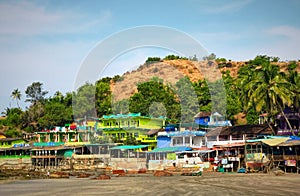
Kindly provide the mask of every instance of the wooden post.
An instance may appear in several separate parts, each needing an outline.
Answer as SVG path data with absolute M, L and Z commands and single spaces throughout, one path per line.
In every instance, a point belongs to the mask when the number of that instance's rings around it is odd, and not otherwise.
M 296 159 L 296 169 L 297 175 L 299 173 L 298 170 L 298 159 L 297 150 L 299 149 L 296 150 L 297 147 L 298 149 L 298 146 L 295 146 Z
M 285 155 L 284 150 L 285 152 L 284 148 L 284 146 L 282 151 L 283 153 L 282 152 L 283 156 L 284 168 L 286 174 L 286 168 L 285 159 Z

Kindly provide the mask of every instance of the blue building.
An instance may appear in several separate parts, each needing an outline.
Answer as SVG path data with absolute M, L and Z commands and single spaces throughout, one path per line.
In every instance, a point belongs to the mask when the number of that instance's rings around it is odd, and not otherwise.
M 225 117 L 220 114 L 217 112 L 212 113 L 210 112 L 199 112 L 199 113 L 195 115 L 195 118 L 194 123 L 198 125 L 200 129 L 205 130 L 209 129 L 210 128 L 220 127 L 225 126 L 232 126 L 231 122 L 229 120 L 225 120 Z

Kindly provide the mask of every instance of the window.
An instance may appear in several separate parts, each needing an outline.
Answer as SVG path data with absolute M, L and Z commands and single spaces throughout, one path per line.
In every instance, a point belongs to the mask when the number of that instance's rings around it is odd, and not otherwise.
M 185 137 L 185 144 L 189 144 L 190 142 L 190 137 Z
M 182 145 L 183 143 L 183 138 L 179 137 L 178 138 L 174 137 L 173 140 L 173 145 Z

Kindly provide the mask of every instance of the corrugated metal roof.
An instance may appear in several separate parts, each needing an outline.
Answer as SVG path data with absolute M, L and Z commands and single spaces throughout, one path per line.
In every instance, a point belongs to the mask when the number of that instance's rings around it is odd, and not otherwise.
M 173 147 L 157 148 L 155 149 L 150 152 L 147 153 L 163 152 L 172 152 L 187 151 L 192 150 L 192 148 L 183 146 L 176 146 L 178 147 Z
M 203 131 L 193 131 L 185 130 L 187 131 L 182 131 L 170 132 L 166 135 L 169 137 L 176 136 L 187 136 L 192 135 L 199 136 L 203 136 L 207 133 Z
M 66 143 L 62 142 L 34 142 L 33 146 L 36 147 L 42 147 L 57 146 L 62 146 Z
M 116 146 L 109 149 L 113 150 L 120 149 L 118 150 L 125 149 L 137 149 L 147 147 L 150 145 L 125 145 L 121 146 Z

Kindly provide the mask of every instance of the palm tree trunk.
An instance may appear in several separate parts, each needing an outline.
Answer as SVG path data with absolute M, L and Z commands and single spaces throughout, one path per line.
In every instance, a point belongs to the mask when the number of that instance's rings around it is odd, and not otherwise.
M 269 122 L 268 118 L 267 121 L 266 119 L 267 124 L 271 130 L 273 135 L 276 135 L 276 132 L 275 131 Z M 265 117 L 264 116 L 264 118 L 265 118 Z M 265 120 L 264 119 L 264 121 L 265 121 Z M 264 122 L 263 121 L 263 123 L 264 123 Z
M 273 128 L 269 122 L 269 120 L 267 120 L 267 124 L 271 130 L 274 136 L 275 134 L 276 136 L 276 133 Z
M 290 123 L 288 119 L 282 110 L 281 111 L 281 112 L 289 127 L 290 131 L 291 131 L 293 136 L 295 136 L 294 130 L 292 128 Z
M 283 109 L 280 104 L 278 104 L 280 109 L 281 113 L 289 127 L 290 131 L 291 131 L 293 136 L 295 136 L 294 130 L 293 130 L 291 125 L 288 119 L 284 113 Z

